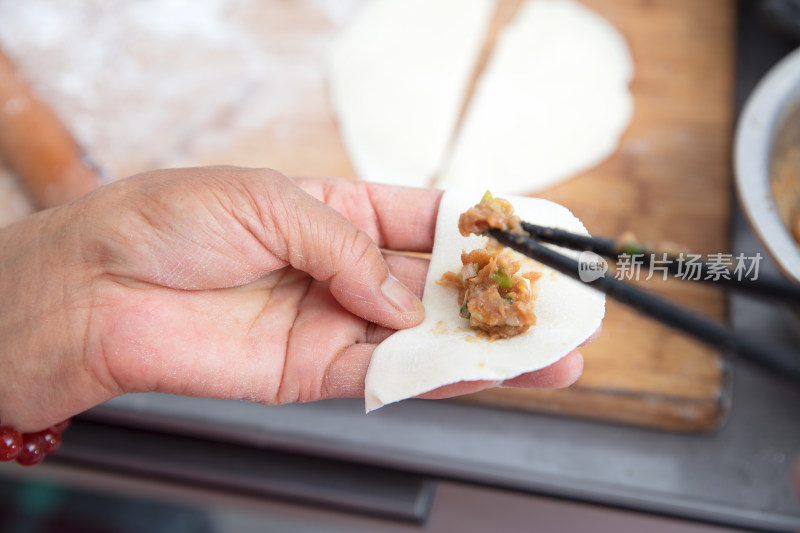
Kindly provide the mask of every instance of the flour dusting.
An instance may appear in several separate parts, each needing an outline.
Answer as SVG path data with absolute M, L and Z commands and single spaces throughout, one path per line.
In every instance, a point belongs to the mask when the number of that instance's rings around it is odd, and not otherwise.
M 32 85 L 36 93 L 53 108 L 101 167 L 114 178 L 153 168 L 195 164 L 236 145 L 238 139 L 267 124 L 279 123 L 285 135 L 291 136 L 289 129 L 298 115 L 318 113 L 324 102 L 324 80 L 321 65 L 323 53 L 334 33 L 355 8 L 357 1 L 260 2 L 256 0 L 141 0 L 136 2 L 91 0 L 76 3 L 53 0 L 0 0 L 0 44 Z

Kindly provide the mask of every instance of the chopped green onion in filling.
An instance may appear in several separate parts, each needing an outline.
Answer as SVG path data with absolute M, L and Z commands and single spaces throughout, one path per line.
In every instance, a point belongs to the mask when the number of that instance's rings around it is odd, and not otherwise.
M 510 277 L 501 266 L 498 271 L 490 275 L 491 279 L 497 283 L 500 287 L 505 288 L 511 288 L 511 281 Z
M 460 315 L 462 318 L 469 319 L 472 317 L 468 308 L 468 302 L 466 299 L 460 309 Z

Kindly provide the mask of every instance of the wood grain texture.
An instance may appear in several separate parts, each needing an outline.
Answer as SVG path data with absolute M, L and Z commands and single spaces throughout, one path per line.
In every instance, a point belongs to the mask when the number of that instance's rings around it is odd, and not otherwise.
M 621 1 L 584 0 L 585 4 L 607 17 L 627 39 L 635 60 L 635 76 L 631 86 L 635 101 L 635 116 L 616 153 L 597 167 L 537 195 L 568 206 L 594 234 L 617 236 L 630 229 L 642 241 L 666 240 L 682 244 L 697 253 L 723 252 L 729 249 L 730 163 L 730 133 L 732 129 L 734 6 L 732 1 L 652 0 Z M 721 424 L 726 412 L 726 370 L 719 353 L 639 316 L 618 303 L 609 300 L 601 337 L 596 343 L 583 349 L 586 370 L 576 385 L 561 391 L 497 389 L 467 397 L 466 401 L 683 431 L 708 431 Z M 725 319 L 726 303 L 720 292 L 675 281 L 661 281 L 658 275 L 652 280 L 639 282 L 640 286 L 718 319 Z

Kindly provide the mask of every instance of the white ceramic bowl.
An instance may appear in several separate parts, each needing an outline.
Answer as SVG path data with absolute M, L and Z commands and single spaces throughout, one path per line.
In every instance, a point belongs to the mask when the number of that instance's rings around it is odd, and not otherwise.
M 745 105 L 737 126 L 734 150 L 735 181 L 739 197 L 745 213 L 758 236 L 784 273 L 795 281 L 800 282 L 800 249 L 787 228 L 779 218 L 772 191 L 770 179 L 770 164 L 773 144 L 782 118 L 792 107 L 800 103 L 800 47 L 774 66 L 759 83 Z

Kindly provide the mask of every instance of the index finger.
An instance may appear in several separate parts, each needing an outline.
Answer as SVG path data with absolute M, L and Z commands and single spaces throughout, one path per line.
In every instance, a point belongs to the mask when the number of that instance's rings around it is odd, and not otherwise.
M 358 227 L 369 234 L 379 247 L 397 251 L 431 252 L 439 204 L 443 191 L 439 190 L 388 185 L 345 179 L 323 178 L 299 178 L 294 181 L 305 191 L 338 211 Z

